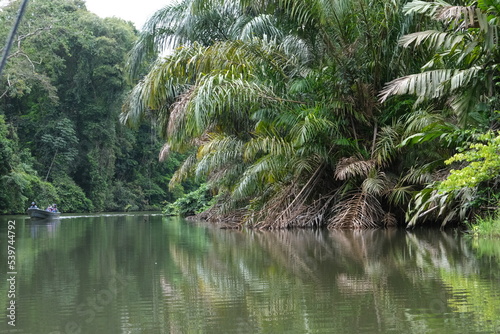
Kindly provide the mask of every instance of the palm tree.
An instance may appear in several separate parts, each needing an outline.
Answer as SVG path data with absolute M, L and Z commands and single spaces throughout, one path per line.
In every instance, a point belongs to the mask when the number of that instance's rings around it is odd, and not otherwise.
M 446 31 L 434 30 L 428 30 L 409 34 L 400 39 L 400 45 L 407 47 L 414 45 L 415 47 L 424 46 L 434 52 L 434 56 L 423 68 L 422 72 L 405 76 L 389 82 L 381 93 L 381 100 L 385 101 L 390 95 L 413 94 L 418 96 L 418 102 L 432 99 L 439 103 L 444 104 L 452 110 L 457 118 L 460 126 L 470 125 L 474 120 L 474 113 L 489 112 L 484 109 L 484 102 L 494 94 L 494 83 L 492 79 L 495 73 L 495 68 L 497 63 L 498 49 L 496 41 L 497 31 L 496 19 L 488 18 L 488 12 L 474 6 L 453 6 L 443 1 L 430 3 L 425 3 L 421 1 L 414 1 L 405 6 L 406 14 L 417 13 L 428 15 L 432 18 L 443 23 Z
M 428 119 L 425 123 L 412 129 L 410 123 L 406 123 L 406 138 L 401 143 L 406 146 L 431 144 L 434 152 L 445 151 L 434 162 L 434 168 L 443 169 L 444 161 L 452 155 L 454 147 L 462 147 L 475 140 L 480 132 L 497 127 L 497 118 L 494 111 L 498 108 L 495 80 L 499 57 L 497 23 L 500 11 L 495 1 L 478 1 L 469 6 L 454 6 L 443 1 L 433 2 L 412 1 L 405 6 L 405 14 L 423 14 L 441 23 L 441 29 L 427 30 L 409 34 L 400 39 L 400 45 L 406 47 L 424 48 L 432 53 L 432 57 L 422 68 L 421 72 L 404 76 L 389 82 L 380 94 L 381 102 L 387 101 L 391 96 L 411 94 L 417 97 L 414 112 L 425 114 L 431 118 L 406 118 L 411 121 Z M 463 220 L 470 211 L 470 205 L 474 198 L 476 189 L 459 189 L 452 191 L 439 190 L 439 181 L 444 179 L 449 172 L 449 168 L 439 173 L 434 169 L 434 177 L 429 179 L 424 189 L 416 193 L 407 215 L 409 226 L 415 225 L 420 220 L 431 219 L 440 219 L 443 225 L 452 220 Z M 470 129 L 479 129 L 476 133 Z
M 240 211 L 240 222 L 263 228 L 281 228 L 297 226 L 370 227 L 392 220 L 384 201 L 389 200 L 393 177 L 382 171 L 388 166 L 395 142 L 385 140 L 390 131 L 378 128 L 389 119 L 377 102 L 377 90 L 398 73 L 397 69 L 408 64 L 394 42 L 409 28 L 411 19 L 400 16 L 402 1 L 380 2 L 374 5 L 365 0 L 328 2 L 317 0 L 302 1 L 292 0 L 250 2 L 246 1 L 213 1 L 187 0 L 178 5 L 166 7 L 153 16 L 131 54 L 130 63 L 132 78 L 139 73 L 144 60 L 159 54 L 166 45 L 176 48 L 169 56 L 158 57 L 130 94 L 124 108 L 123 121 L 132 123 L 150 112 L 156 117 L 167 141 L 162 153 L 172 150 L 195 150 L 175 176 L 174 182 L 191 175 L 208 176 L 212 188 L 221 193 L 225 203 L 216 207 L 224 212 Z

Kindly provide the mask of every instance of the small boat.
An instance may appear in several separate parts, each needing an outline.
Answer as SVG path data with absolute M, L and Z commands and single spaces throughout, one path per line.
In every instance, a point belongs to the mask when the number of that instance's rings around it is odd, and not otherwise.
M 27 209 L 27 213 L 31 219 L 50 219 L 59 218 L 60 216 L 60 212 L 51 212 L 37 208 Z

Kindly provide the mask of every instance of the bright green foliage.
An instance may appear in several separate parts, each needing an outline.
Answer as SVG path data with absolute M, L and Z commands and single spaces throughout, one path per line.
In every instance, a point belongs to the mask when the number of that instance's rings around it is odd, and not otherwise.
M 500 135 L 494 136 L 494 132 L 489 132 L 477 138 L 485 143 L 475 143 L 470 145 L 468 149 L 463 152 L 456 154 L 444 163 L 451 164 L 455 162 L 467 162 L 469 165 L 457 170 L 453 169 L 448 177 L 439 186 L 439 190 L 447 191 L 456 190 L 465 187 L 475 187 L 481 182 L 496 179 L 500 174 Z
M 204 211 L 213 206 L 215 201 L 207 185 L 208 184 L 202 184 L 198 189 L 189 193 L 178 199 L 174 202 L 167 205 L 163 212 L 168 215 L 173 215 L 188 216 L 196 214 Z
M 480 237 L 493 237 L 497 238 L 500 237 L 500 211 L 496 211 L 494 214 L 490 214 L 483 217 L 478 217 L 474 223 L 469 225 L 470 232 L 475 236 Z
M 1 177 L 0 184 L 3 191 L 0 197 L 2 205 L 0 207 L 0 213 L 18 213 L 25 212 L 28 207 L 28 203 L 35 201 L 41 206 L 53 203 L 57 203 L 59 199 L 56 189 L 52 184 L 43 181 L 36 175 L 32 169 L 25 170 L 21 168 L 26 166 L 20 166 L 8 174 Z
M 63 208 L 65 212 L 90 212 L 94 210 L 93 204 L 86 196 L 82 189 L 69 177 L 66 176 L 61 178 L 56 179 L 53 183 L 56 189 L 57 194 L 59 199 L 58 203 L 58 207 Z

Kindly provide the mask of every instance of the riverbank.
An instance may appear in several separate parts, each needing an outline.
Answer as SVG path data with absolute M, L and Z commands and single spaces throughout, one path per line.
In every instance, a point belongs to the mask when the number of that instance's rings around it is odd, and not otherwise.
M 500 238 L 500 211 L 496 211 L 494 214 L 479 218 L 473 224 L 469 224 L 469 228 L 473 236 L 481 237 Z

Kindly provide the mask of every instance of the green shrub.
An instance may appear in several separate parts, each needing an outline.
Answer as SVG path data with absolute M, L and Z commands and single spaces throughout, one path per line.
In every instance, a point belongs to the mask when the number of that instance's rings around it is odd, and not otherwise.
M 63 212 L 89 212 L 93 210 L 93 206 L 92 202 L 88 199 L 82 189 L 68 176 L 64 176 L 53 181 L 59 198 L 58 208 Z
M 446 164 L 451 164 L 455 162 L 462 163 L 467 162 L 466 166 L 458 170 L 453 169 L 447 179 L 440 184 L 439 189 L 443 191 L 447 191 L 456 190 L 465 187 L 475 187 L 481 182 L 497 178 L 500 172 L 500 137 L 499 133 L 488 132 L 478 137 L 479 142 L 470 144 L 468 149 L 455 155 L 446 161 Z
M 0 213 L 4 214 L 24 213 L 32 201 L 37 202 L 39 206 L 58 202 L 59 198 L 55 187 L 48 182 L 43 181 L 37 176 L 35 172 L 29 169 L 28 167 L 21 164 L 19 169 L 14 170 L 7 174 L 1 177 L 0 182 L 0 206 Z
M 189 193 L 178 199 L 173 203 L 167 204 L 164 209 L 164 214 L 171 215 L 190 216 L 204 211 L 211 207 L 214 203 L 214 197 L 212 196 L 207 184 L 202 184 L 198 189 L 194 191 Z
M 469 224 L 469 228 L 474 236 L 487 237 L 500 237 L 500 211 L 498 211 L 493 214 L 484 217 L 480 217 L 473 223 Z

